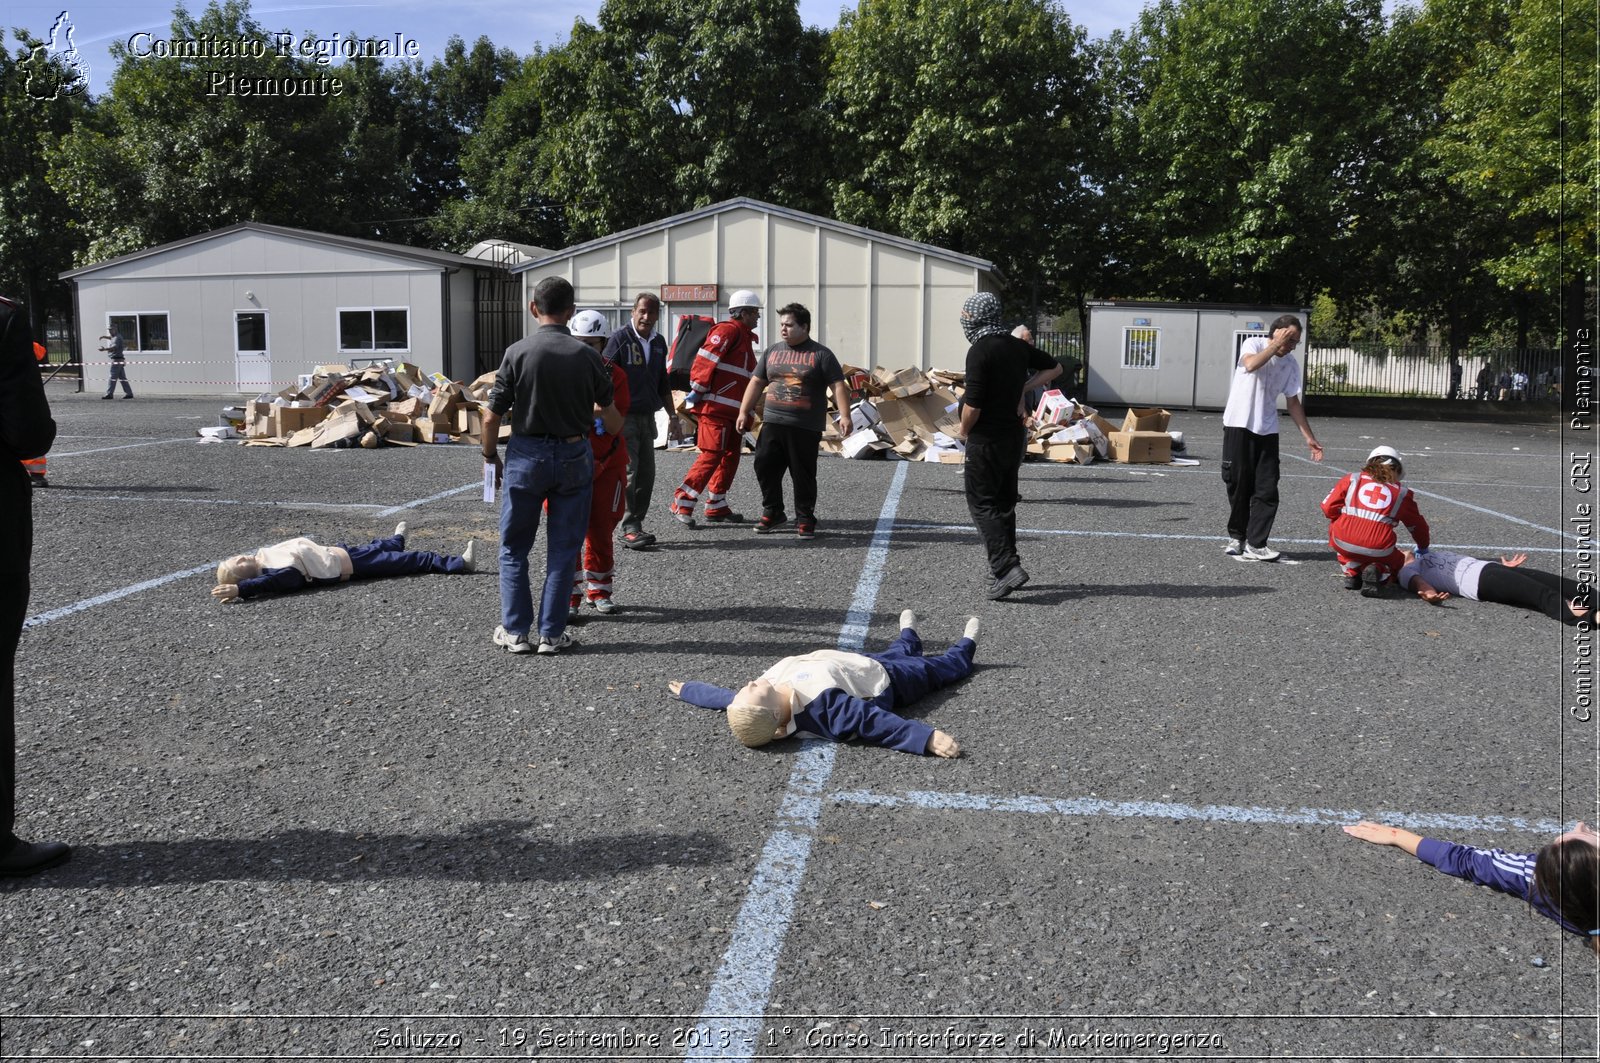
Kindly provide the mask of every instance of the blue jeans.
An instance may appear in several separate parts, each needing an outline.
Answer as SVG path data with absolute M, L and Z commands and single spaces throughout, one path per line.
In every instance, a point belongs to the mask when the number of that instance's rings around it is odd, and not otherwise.
M 339 543 L 351 557 L 353 579 L 370 579 L 426 573 L 462 574 L 466 572 L 466 565 L 461 557 L 438 554 L 434 552 L 405 550 L 403 536 L 389 536 L 355 546 Z
M 892 710 L 913 704 L 929 693 L 957 682 L 971 675 L 976 644 L 963 636 L 942 655 L 922 657 L 922 641 L 915 630 L 908 628 L 902 630 L 886 651 L 863 655 L 879 662 L 889 675 L 892 700 L 883 706 Z
M 586 535 L 593 479 L 593 452 L 586 437 L 568 444 L 557 439 L 512 434 L 506 446 L 501 522 L 500 581 L 503 627 L 512 634 L 530 634 L 535 626 L 527 558 L 537 536 L 542 507 L 548 514 L 546 571 L 537 623 L 538 636 L 555 639 L 566 629 L 576 561 Z

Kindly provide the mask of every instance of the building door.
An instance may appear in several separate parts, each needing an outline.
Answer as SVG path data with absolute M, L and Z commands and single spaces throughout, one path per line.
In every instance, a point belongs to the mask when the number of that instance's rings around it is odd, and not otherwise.
M 236 336 L 236 376 L 237 388 L 240 392 L 254 395 L 272 390 L 271 360 L 268 351 L 267 312 L 258 310 L 235 312 Z

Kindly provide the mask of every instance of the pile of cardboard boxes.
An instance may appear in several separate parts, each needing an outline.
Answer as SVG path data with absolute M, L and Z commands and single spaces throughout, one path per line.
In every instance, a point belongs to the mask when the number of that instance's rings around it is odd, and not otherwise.
M 822 451 L 850 458 L 875 458 L 891 452 L 904 459 L 957 464 L 964 460 L 964 445 L 960 437 L 959 404 L 964 388 L 964 374 L 937 370 L 925 372 L 914 369 L 865 371 L 844 366 L 852 397 L 851 432 L 841 437 L 830 418 L 821 440 Z M 1167 431 L 1171 414 L 1161 409 L 1130 409 L 1119 430 L 1096 411 L 1054 390 L 1046 391 L 1033 416 L 1034 424 L 1027 447 L 1029 455 L 1042 460 L 1086 464 L 1097 459 L 1128 463 L 1169 463 L 1174 439 Z M 680 392 L 677 396 L 679 413 L 693 417 Z
M 417 366 L 403 362 L 384 362 L 357 371 L 346 365 L 321 365 L 276 396 L 261 396 L 243 408 L 245 445 L 298 447 L 403 446 L 455 442 L 482 443 L 482 408 L 495 378 L 491 372 L 464 386 L 437 373 L 426 377 Z M 509 426 L 502 426 L 501 438 L 509 434 Z
M 406 446 L 463 442 L 482 445 L 482 410 L 496 375 L 490 372 L 465 385 L 404 362 L 383 362 L 360 370 L 343 365 L 320 366 L 277 395 L 263 395 L 227 417 L 238 417 L 247 445 L 297 447 Z M 863 370 L 845 366 L 852 401 L 850 432 L 843 436 L 829 418 L 821 442 L 822 451 L 850 458 L 882 457 L 891 452 L 902 459 L 957 464 L 965 460 L 958 415 L 965 375 L 939 370 Z M 1127 463 L 1168 463 L 1171 459 L 1170 413 L 1161 409 L 1129 409 L 1119 431 L 1095 410 L 1051 389 L 1034 412 L 1027 454 L 1048 461 L 1086 464 L 1098 459 Z M 691 440 L 694 414 L 681 391 L 674 394 L 677 411 L 687 419 Z M 671 444 L 664 425 L 656 445 Z M 745 441 L 752 446 L 760 418 Z M 511 433 L 508 423 L 499 429 L 502 440 Z

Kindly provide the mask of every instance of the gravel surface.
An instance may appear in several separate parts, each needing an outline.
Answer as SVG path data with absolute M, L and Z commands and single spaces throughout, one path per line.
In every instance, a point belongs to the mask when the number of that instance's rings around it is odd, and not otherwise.
M 572 655 L 514 657 L 495 647 L 497 511 L 481 501 L 472 447 L 291 452 L 194 441 L 224 400 L 117 400 L 52 392 L 61 437 L 37 501 L 32 617 L 147 581 L 175 578 L 30 628 L 18 656 L 20 834 L 76 844 L 65 867 L 0 889 L 0 1055 L 25 1057 L 682 1056 L 730 941 L 803 742 L 743 750 L 717 715 L 669 699 L 670 678 L 739 685 L 780 656 L 838 642 L 897 463 L 822 459 L 819 537 L 810 543 L 726 526 L 689 531 L 666 519 L 665 501 L 692 454 L 661 455 L 652 552 L 618 551 L 617 615 L 587 621 Z M 958 737 L 967 755 L 955 762 L 841 747 L 774 972 L 760 1041 L 729 1052 L 824 1057 L 1152 1056 L 1166 1035 L 1171 1055 L 1509 1056 L 1596 1053 L 1593 1012 L 1596 960 L 1518 901 L 1447 878 L 1396 850 L 1362 845 L 1331 825 L 1195 818 L 1202 806 L 1578 819 L 1594 802 L 1594 729 L 1563 728 L 1564 627 L 1503 605 L 1372 600 L 1341 590 L 1316 502 L 1379 441 L 1398 447 L 1438 544 L 1552 549 L 1563 526 L 1564 445 L 1556 428 L 1319 420 L 1329 460 L 1317 469 L 1289 432 L 1277 544 L 1296 565 L 1243 564 L 1223 555 L 1219 416 L 1178 413 L 1196 468 L 1026 465 L 1021 546 L 1032 583 L 994 604 L 955 466 L 909 466 L 866 642 L 879 649 L 909 604 L 931 650 L 957 637 L 968 614 L 984 618 L 976 676 L 912 710 Z M 384 535 L 403 516 L 412 548 L 458 552 L 469 537 L 487 545 L 485 572 L 368 582 L 224 607 L 209 599 L 210 574 L 175 575 L 299 533 L 330 542 Z M 926 793 L 1045 799 L 1018 811 L 870 804 L 860 796 Z M 1547 837 L 1468 824 L 1450 839 L 1529 852 Z M 760 504 L 747 458 L 732 499 L 753 520 Z M 1169 802 L 1173 813 L 1127 814 L 1135 802 Z M 1555 571 L 1561 555 L 1534 552 L 1530 565 Z

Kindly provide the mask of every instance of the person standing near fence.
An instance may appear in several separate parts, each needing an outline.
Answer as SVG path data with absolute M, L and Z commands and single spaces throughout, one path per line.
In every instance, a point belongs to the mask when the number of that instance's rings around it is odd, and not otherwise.
M 1447 399 L 1456 400 L 1460 398 L 1461 387 L 1463 375 L 1463 367 L 1458 355 L 1453 352 L 1450 356 L 1449 381 L 1450 381 Z
M 124 347 L 124 342 L 119 333 L 102 334 L 101 339 L 108 342 L 102 344 L 99 349 L 107 353 L 110 363 L 110 373 L 107 392 L 101 397 L 106 400 L 113 399 L 118 381 L 122 384 L 125 399 L 131 399 L 133 395 L 130 384 L 126 376 Z
M 0 877 L 22 877 L 66 861 L 72 849 L 63 842 L 25 842 L 15 835 L 15 656 L 27 611 L 32 540 L 31 491 L 28 475 L 21 462 L 47 453 L 56 433 L 33 348 L 27 316 L 20 305 L 0 296 L 0 507 L 9 517 L 0 523 L 0 673 L 0 821 Z
M 1300 340 L 1301 326 L 1295 315 L 1287 314 L 1272 321 L 1268 337 L 1253 337 L 1244 341 L 1233 374 L 1223 418 L 1224 437 L 1221 473 L 1229 498 L 1226 553 L 1252 561 L 1276 561 L 1281 554 L 1267 545 L 1278 508 L 1280 467 L 1277 398 L 1284 395 L 1289 414 L 1300 429 L 1314 461 L 1322 462 L 1324 453 L 1307 420 L 1301 400 L 1303 390 L 1301 366 L 1291 353 Z

